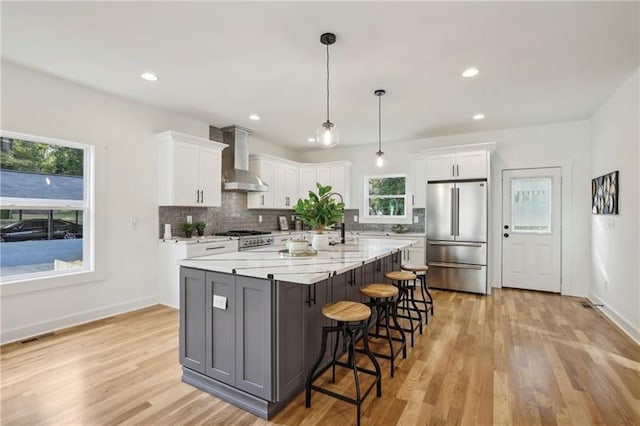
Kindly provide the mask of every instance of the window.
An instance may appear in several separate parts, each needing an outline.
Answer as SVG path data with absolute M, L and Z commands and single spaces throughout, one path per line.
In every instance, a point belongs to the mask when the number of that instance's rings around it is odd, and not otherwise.
M 512 233 L 526 233 L 551 234 L 551 215 L 552 207 L 551 203 L 552 197 L 551 191 L 552 185 L 552 179 L 545 177 L 533 178 L 514 178 L 511 182 L 511 219 Z
M 407 195 L 406 184 L 407 179 L 405 174 L 389 174 L 385 175 L 365 176 L 364 183 L 364 206 L 362 220 L 360 221 L 367 223 L 410 223 L 411 219 L 410 214 L 411 207 L 410 202 L 410 197 Z
M 3 283 L 93 270 L 93 245 L 91 227 L 93 220 L 93 190 L 91 177 L 93 173 L 93 147 L 88 145 L 30 136 L 2 131 L 0 137 L 0 279 Z

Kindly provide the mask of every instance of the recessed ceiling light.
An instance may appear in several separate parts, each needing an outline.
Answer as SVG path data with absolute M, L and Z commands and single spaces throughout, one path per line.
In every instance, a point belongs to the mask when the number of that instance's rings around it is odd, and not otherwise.
M 250 121 L 251 120 L 257 121 L 260 120 L 260 116 L 256 114 L 251 114 L 249 117 Z
M 483 120 L 485 117 L 485 115 L 481 113 L 480 113 L 473 115 L 473 120 Z
M 474 67 L 470 67 L 463 71 L 462 76 L 466 78 L 468 78 L 476 76 L 479 72 L 479 70 L 478 69 Z
M 307 141 L 311 143 L 315 143 L 316 141 L 316 139 L 312 137 L 309 137 Z
M 144 72 L 146 73 L 141 74 L 141 78 L 148 81 L 156 81 L 159 79 L 158 76 L 154 74 L 149 72 Z

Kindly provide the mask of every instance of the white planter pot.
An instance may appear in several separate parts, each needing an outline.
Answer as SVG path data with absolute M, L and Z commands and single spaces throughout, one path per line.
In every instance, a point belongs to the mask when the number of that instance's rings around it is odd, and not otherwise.
M 312 237 L 312 248 L 317 251 L 322 250 L 327 250 L 329 247 L 329 235 L 327 234 L 313 234 Z

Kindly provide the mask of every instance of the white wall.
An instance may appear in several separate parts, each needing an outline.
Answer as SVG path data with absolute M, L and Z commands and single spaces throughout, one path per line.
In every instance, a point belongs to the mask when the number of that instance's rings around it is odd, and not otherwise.
M 588 120 L 563 123 L 450 136 L 383 144 L 383 149 L 387 154 L 389 162 L 385 172 L 394 173 L 409 172 L 407 155 L 429 148 L 486 142 L 496 142 L 496 149 L 492 156 L 492 184 L 490 214 L 490 252 L 489 256 L 490 282 L 493 286 L 500 286 L 501 232 L 501 195 L 500 178 L 503 169 L 551 166 L 560 166 L 563 170 L 563 243 L 562 262 L 563 276 L 562 293 L 568 295 L 587 296 L 589 286 L 589 272 L 584 266 L 590 262 L 590 230 L 589 226 L 590 208 L 590 130 Z M 346 159 L 354 161 L 351 192 L 353 206 L 362 205 L 363 176 L 367 174 L 377 174 L 379 169 L 374 168 L 373 159 L 377 146 L 373 143 L 369 145 L 315 151 L 302 154 L 301 161 L 328 161 Z
M 590 299 L 605 304 L 604 311 L 640 343 L 640 272 L 638 268 L 640 261 L 640 158 L 639 107 L 640 71 L 636 71 L 598 110 L 592 118 L 592 172 L 593 178 L 619 169 L 620 182 L 619 215 L 593 215 L 591 221 L 592 243 L 592 279 L 590 291 Z
M 209 124 L 101 92 L 12 64 L 3 62 L 1 96 L 2 106 L 0 128 L 7 130 L 89 144 L 96 146 L 96 192 L 98 271 L 102 278 L 97 281 L 13 295 L 2 294 L 0 299 L 1 315 L 0 341 L 6 342 L 157 303 L 158 293 L 157 236 L 158 224 L 156 151 L 152 139 L 153 133 L 169 129 L 208 138 Z M 292 153 L 265 141 L 257 140 L 255 148 L 286 156 Z M 220 127 L 233 123 L 211 123 Z M 133 227 L 132 218 L 138 222 Z

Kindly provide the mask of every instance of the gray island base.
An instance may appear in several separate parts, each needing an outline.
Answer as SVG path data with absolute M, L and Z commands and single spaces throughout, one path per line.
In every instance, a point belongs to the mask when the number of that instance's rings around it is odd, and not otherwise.
M 321 314 L 322 305 L 332 301 L 343 300 L 361 301 L 360 288 L 364 283 L 385 282 L 384 273 L 400 269 L 401 251 L 412 245 L 412 241 L 367 239 L 333 247 L 311 258 L 282 257 L 276 248 L 224 254 L 182 261 L 180 276 L 180 338 L 179 353 L 184 382 L 265 419 L 269 419 L 304 388 L 306 377 L 320 351 L 322 327 L 329 324 Z M 322 364 L 326 367 L 331 358 L 327 355 Z

